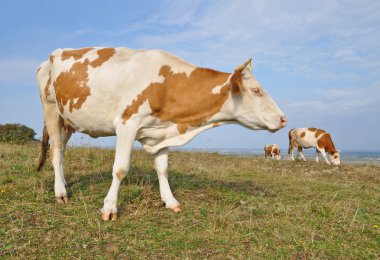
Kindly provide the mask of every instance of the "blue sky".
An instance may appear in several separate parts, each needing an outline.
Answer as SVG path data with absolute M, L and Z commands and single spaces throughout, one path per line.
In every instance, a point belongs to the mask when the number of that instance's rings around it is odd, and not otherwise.
M 338 149 L 347 150 L 380 150 L 380 1 L 334 1 L 330 0 L 310 1 L 238 1 L 46 1 L 32 1 L 2 0 L 0 11 L 0 123 L 12 122 L 25 124 L 34 128 L 40 137 L 43 123 L 42 111 L 35 77 L 36 69 L 40 62 L 48 58 L 50 52 L 57 48 L 95 46 L 123 46 L 136 49 L 161 49 L 171 52 L 193 64 L 228 72 L 232 72 L 235 67 L 250 57 L 254 58 L 254 74 L 272 96 L 289 119 L 288 127 L 274 134 L 263 131 L 251 131 L 239 126 L 224 126 L 204 132 L 186 146 L 200 149 L 213 148 L 261 148 L 268 143 L 278 143 L 285 152 L 288 144 L 287 133 L 293 127 L 318 127 L 329 131 Z M 72 139 L 73 144 L 114 145 L 114 138 L 99 138 L 95 140 L 79 135 Z

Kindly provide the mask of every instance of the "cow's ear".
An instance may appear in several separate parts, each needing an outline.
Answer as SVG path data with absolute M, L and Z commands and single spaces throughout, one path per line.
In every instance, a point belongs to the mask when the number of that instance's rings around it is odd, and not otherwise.
M 242 64 L 236 67 L 235 70 L 230 79 L 230 85 L 232 93 L 233 94 L 238 94 L 242 91 L 243 83 L 243 76 L 246 74 L 250 74 L 252 70 L 252 59 L 250 59 L 248 60 Z
M 240 93 L 242 90 L 242 73 L 238 71 L 235 71 L 232 75 L 229 83 L 232 94 L 236 95 Z
M 250 73 L 252 72 L 252 67 L 253 69 L 252 62 L 252 58 L 248 59 L 247 61 L 240 65 L 235 68 L 235 72 L 239 72 L 243 74 Z

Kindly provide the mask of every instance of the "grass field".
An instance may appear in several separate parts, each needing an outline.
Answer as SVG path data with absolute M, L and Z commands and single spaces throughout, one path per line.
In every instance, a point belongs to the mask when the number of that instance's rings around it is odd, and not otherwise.
M 105 258 L 126 258 L 231 259 L 283 258 L 307 259 L 311 258 L 332 259 L 380 259 L 380 174 L 380 167 L 369 165 L 343 165 L 337 167 L 311 162 L 272 161 L 259 157 L 241 157 L 202 153 L 173 152 L 170 156 L 170 181 L 173 192 L 182 207 L 182 212 L 176 213 L 164 208 L 160 199 L 156 174 L 153 168 L 153 157 L 137 150 L 133 153 L 131 170 L 121 185 L 118 203 L 118 220 L 114 222 L 101 222 L 99 212 L 111 183 L 111 173 L 114 151 L 94 148 L 69 148 L 66 154 L 65 169 L 70 201 L 67 205 L 56 204 L 54 197 L 54 177 L 51 164 L 47 163 L 42 172 L 36 172 L 35 167 L 39 153 L 39 144 L 17 145 L 0 145 L 0 258 L 67 258 L 74 259 Z

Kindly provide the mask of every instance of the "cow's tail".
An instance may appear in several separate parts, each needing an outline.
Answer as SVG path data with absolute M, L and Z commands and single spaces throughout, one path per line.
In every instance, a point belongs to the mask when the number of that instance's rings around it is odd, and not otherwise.
M 292 133 L 294 129 L 291 129 L 288 134 L 289 140 L 288 155 L 290 155 L 291 151 L 292 147 L 293 149 L 292 144 Z
M 41 151 L 39 159 L 39 163 L 37 169 L 37 171 L 40 171 L 44 164 L 46 160 L 47 152 L 48 148 L 49 136 L 46 126 L 46 124 L 44 124 L 42 140 L 41 141 Z

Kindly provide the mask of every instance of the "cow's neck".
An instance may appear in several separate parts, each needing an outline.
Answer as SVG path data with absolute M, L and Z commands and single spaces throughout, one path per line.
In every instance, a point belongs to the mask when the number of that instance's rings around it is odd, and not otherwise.
M 133 114 L 137 113 L 139 108 L 144 102 L 148 101 L 151 109 L 150 115 L 160 119 L 161 122 L 172 122 L 177 124 L 178 131 L 182 134 L 191 128 L 199 127 L 208 123 L 219 113 L 226 102 L 229 98 L 230 92 L 227 83 L 230 74 L 217 71 L 205 68 L 195 68 L 190 74 L 174 72 L 170 66 L 165 65 L 160 68 L 159 75 L 163 77 L 163 82 L 154 82 L 147 86 L 144 90 L 123 112 L 122 117 L 124 122 L 128 120 Z
M 336 149 L 332 141 L 330 142 L 326 145 L 325 151 L 331 155 L 335 154 L 336 153 Z
M 325 139 L 324 143 L 325 141 L 325 148 L 324 146 L 325 151 L 331 155 L 332 155 L 337 152 L 336 151 L 334 144 L 329 134 L 327 133 L 325 134 L 323 134 L 325 135 L 321 137 Z
M 152 115 L 158 118 L 162 121 L 171 121 L 177 124 L 178 131 L 182 134 L 191 128 L 198 127 L 209 123 L 215 115 L 219 113 L 229 96 L 229 89 L 227 85 L 227 81 L 230 74 L 216 71 L 211 69 L 203 68 L 195 68 L 188 76 L 184 73 L 174 73 L 169 66 L 163 66 L 160 71 L 160 75 L 164 77 L 164 81 L 156 85 L 164 86 L 166 91 L 165 100 L 162 102 L 150 102 L 152 109 Z

